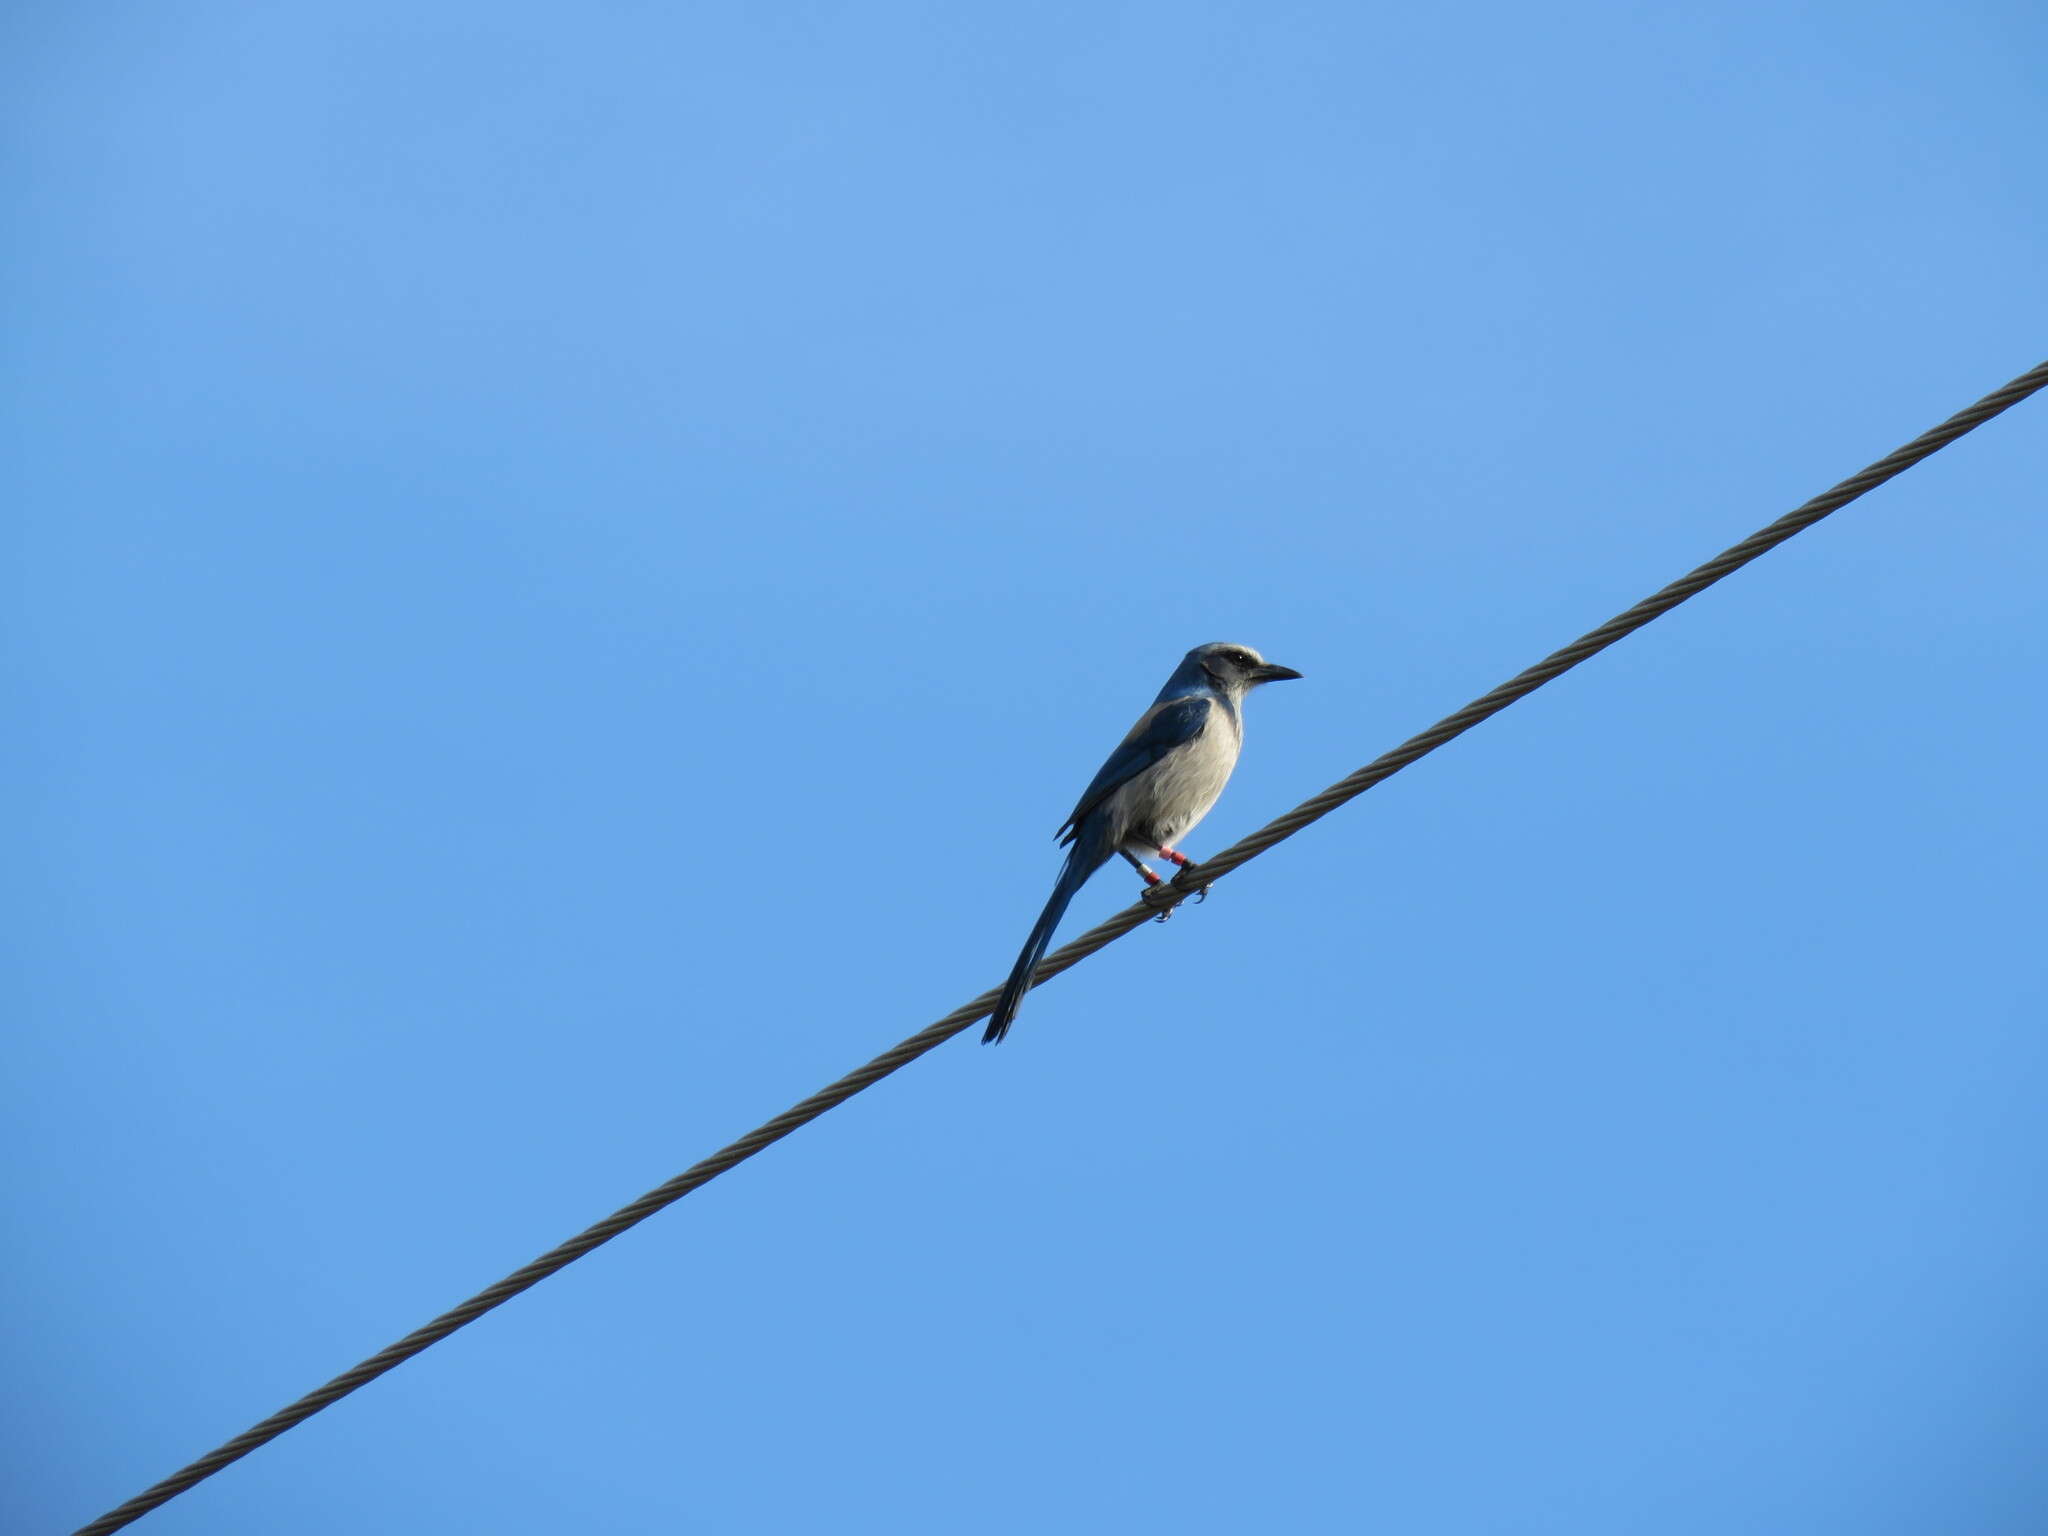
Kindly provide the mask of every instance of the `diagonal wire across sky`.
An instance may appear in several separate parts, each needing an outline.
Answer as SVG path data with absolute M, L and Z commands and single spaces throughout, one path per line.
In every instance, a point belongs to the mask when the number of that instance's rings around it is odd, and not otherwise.
M 1054 977 L 1282 841 L 2021 401 L 2048 385 L 2048 362 L 2044 362 L 1474 700 L 1212 858 L 1190 879 L 1185 872 L 1050 955 L 1034 973 L 1037 984 Z M 991 989 L 359 1364 L 78 1530 L 77 1536 L 99 1536 L 119 1530 L 673 1203 L 986 1017 L 998 994 Z

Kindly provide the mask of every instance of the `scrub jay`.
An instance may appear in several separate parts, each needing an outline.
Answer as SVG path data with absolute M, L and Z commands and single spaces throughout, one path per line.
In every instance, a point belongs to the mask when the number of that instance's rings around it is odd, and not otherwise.
M 1214 806 L 1234 767 L 1242 746 L 1242 704 L 1250 689 L 1266 682 L 1300 678 L 1299 671 L 1268 663 L 1246 646 L 1211 642 L 1188 652 L 1152 704 L 1098 772 L 1060 832 L 1061 843 L 1072 844 L 1060 876 L 1009 977 L 984 1033 L 984 1044 L 1004 1039 L 1065 909 L 1088 878 L 1114 854 L 1121 854 L 1140 874 L 1148 888 L 1162 880 L 1139 856 L 1148 850 L 1185 869 L 1198 867 L 1172 846 Z

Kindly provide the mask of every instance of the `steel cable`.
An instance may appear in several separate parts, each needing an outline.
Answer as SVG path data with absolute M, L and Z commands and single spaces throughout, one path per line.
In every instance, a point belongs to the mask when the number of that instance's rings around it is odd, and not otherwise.
M 2048 385 L 2048 362 L 2043 363 L 1492 690 L 1200 865 L 1192 880 L 1186 871 L 1047 957 L 1034 972 L 1034 985 L 1057 975 L 1305 827 L 2012 406 Z M 104 1536 L 130 1523 L 664 1208 L 939 1045 L 989 1014 L 1000 989 L 991 989 L 651 1191 L 82 1528 L 75 1536 Z

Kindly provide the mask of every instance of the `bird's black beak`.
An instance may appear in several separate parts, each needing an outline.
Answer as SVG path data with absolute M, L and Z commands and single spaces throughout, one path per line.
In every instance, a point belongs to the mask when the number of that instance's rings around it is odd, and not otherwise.
M 1251 673 L 1252 680 L 1256 683 L 1263 683 L 1286 680 L 1298 680 L 1304 675 L 1288 667 L 1272 664 L 1262 664 Z

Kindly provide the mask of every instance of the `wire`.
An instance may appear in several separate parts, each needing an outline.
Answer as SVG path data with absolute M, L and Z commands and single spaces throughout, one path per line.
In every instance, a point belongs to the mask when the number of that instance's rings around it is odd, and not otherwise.
M 1044 959 L 1034 974 L 1034 986 L 1057 975 L 1367 790 L 2048 385 L 2046 361 L 1919 437 L 1798 508 L 1422 732 L 1201 865 L 1192 881 L 1185 872 Z M 82 1528 L 75 1536 L 104 1536 L 130 1523 L 666 1207 L 941 1044 L 988 1014 L 1000 992 L 991 989 L 700 1162 Z

